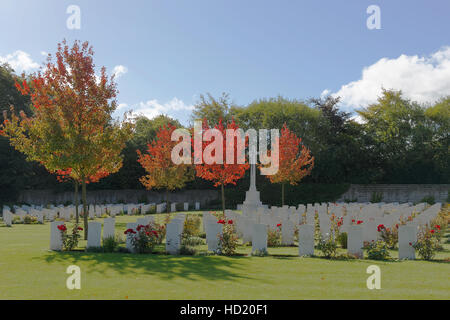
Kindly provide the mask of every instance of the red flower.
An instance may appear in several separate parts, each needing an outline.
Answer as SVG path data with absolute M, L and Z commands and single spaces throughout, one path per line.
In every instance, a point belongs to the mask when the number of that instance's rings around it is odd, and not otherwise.
M 76 228 L 81 231 L 84 229 L 81 227 Z
M 352 219 L 352 223 L 356 222 L 354 221 L 356 220 Z
M 63 224 L 64 225 L 59 225 L 57 228 L 61 231 L 65 232 L 67 229 L 67 227 Z
M 124 233 L 125 234 L 132 233 L 133 234 L 137 233 L 132 229 L 131 228 L 127 229 Z
M 441 229 L 440 225 L 436 225 L 435 227 L 439 230 Z
M 225 224 L 225 220 L 221 219 L 216 223 L 223 224 Z
M 435 232 L 435 230 L 433 229 L 430 231 L 433 235 Z
M 413 243 L 409 242 L 409 245 L 412 246 L 412 244 Z
M 382 229 L 385 229 L 385 226 L 382 224 L 380 224 L 381 225 L 378 225 L 377 229 L 379 233 Z
M 278 225 L 277 223 L 277 227 L 281 227 L 282 225 L 280 222 Z
M 358 220 L 357 223 L 357 225 L 362 224 L 364 222 L 362 220 Z
M 228 220 L 228 224 L 233 224 L 233 220 Z

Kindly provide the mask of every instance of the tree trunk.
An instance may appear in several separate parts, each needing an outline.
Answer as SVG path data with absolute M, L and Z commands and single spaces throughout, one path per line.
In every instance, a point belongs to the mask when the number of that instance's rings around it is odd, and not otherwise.
M 285 183 L 282 183 L 282 206 L 284 206 L 285 189 Z
M 221 187 L 222 203 L 223 215 L 225 215 L 225 199 L 224 186 L 222 183 Z
M 88 214 L 87 210 L 86 191 L 86 184 L 85 179 L 83 179 L 82 184 L 82 195 L 83 209 L 84 227 L 84 234 L 85 240 L 87 240 L 88 230 Z
M 79 204 L 78 187 L 78 182 L 76 181 L 74 182 L 75 186 L 75 203 L 76 209 L 75 207 L 76 217 L 76 223 L 78 226 L 79 222 Z
M 167 188 L 166 190 L 166 212 L 169 213 L 170 213 L 170 209 L 169 196 L 169 192 Z

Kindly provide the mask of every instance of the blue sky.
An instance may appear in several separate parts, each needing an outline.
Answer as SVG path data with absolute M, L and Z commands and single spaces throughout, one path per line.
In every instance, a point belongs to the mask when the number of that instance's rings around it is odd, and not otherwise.
M 0 61 L 8 61 L 30 73 L 45 60 L 42 52 L 55 53 L 58 42 L 65 38 L 69 40 L 87 40 L 94 46 L 96 65 L 105 65 L 111 73 L 115 69 L 123 71 L 118 79 L 120 112 L 130 109 L 152 116 L 161 113 L 170 114 L 186 124 L 192 105 L 197 101 L 199 94 L 209 92 L 216 96 L 227 91 L 235 103 L 244 105 L 257 98 L 281 95 L 290 98 L 308 99 L 326 92 L 343 96 L 343 108 L 350 110 L 374 101 L 382 86 L 404 90 L 409 97 L 425 103 L 450 94 L 450 18 L 450 1 L 380 0 L 331 0 L 327 1 L 261 0 L 200 0 L 170 1 L 132 0 L 128 1 L 98 0 L 1 0 L 0 5 L 2 35 L 0 45 Z M 381 30 L 369 30 L 366 25 L 368 5 L 377 4 L 381 10 Z M 69 5 L 78 5 L 81 10 L 81 30 L 71 30 L 66 27 L 67 14 L 66 10 Z

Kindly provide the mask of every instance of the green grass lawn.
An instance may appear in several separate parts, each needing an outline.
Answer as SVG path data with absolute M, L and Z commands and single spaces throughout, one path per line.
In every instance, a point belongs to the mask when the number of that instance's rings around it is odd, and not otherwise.
M 238 256 L 234 257 L 210 256 L 172 256 L 161 254 L 138 255 L 122 253 L 54 252 L 49 251 L 50 233 L 50 222 L 43 225 L 15 225 L 9 228 L 0 223 L 0 299 L 450 299 L 450 244 L 445 244 L 445 250 L 438 253 L 435 261 L 391 261 L 349 260 L 345 261 L 327 260 L 319 257 L 301 258 L 297 256 L 298 247 L 269 248 L 269 257 Z M 81 267 L 81 290 L 67 290 L 66 285 L 66 269 L 70 264 Z M 381 268 L 381 290 L 369 290 L 366 286 L 366 267 L 374 264 Z M 127 222 L 135 222 L 137 217 L 117 216 L 116 233 L 122 234 Z M 241 254 L 250 254 L 250 247 L 242 246 L 238 249 Z M 397 252 L 392 252 L 392 257 L 397 257 Z M 80 247 L 86 245 L 82 240 Z

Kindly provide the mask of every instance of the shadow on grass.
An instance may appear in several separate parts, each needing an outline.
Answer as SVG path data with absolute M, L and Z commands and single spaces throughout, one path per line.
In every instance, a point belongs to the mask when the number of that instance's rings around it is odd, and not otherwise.
M 49 252 L 41 257 L 36 257 L 32 260 L 42 260 L 48 263 L 63 263 L 67 265 L 81 263 L 85 266 L 87 265 L 89 272 L 98 272 L 104 274 L 111 270 L 123 275 L 128 274 L 144 274 L 158 276 L 159 278 L 168 280 L 177 278 L 181 278 L 191 280 L 195 280 L 200 278 L 206 280 L 225 280 L 256 279 L 249 276 L 249 270 L 246 269 L 242 259 L 246 258 L 237 256 L 233 257 L 201 256 L 174 256 L 162 254 L 149 254 L 107 253 L 79 252 Z

